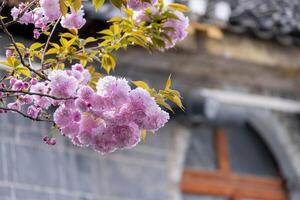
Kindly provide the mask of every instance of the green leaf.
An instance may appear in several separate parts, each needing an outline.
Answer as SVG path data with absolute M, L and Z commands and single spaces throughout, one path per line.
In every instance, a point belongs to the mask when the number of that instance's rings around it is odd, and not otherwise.
M 105 1 L 106 0 L 92 0 L 93 6 L 94 6 L 96 11 L 100 9 L 98 8 L 101 8 Z
M 166 83 L 165 90 L 167 90 L 171 88 L 172 83 L 171 79 L 171 75 L 169 75 L 169 77 Z
M 73 0 L 73 4 L 72 2 L 73 7 L 75 10 L 76 11 L 77 11 L 81 8 L 82 2 L 81 0 Z
M 101 31 L 98 33 L 105 35 L 113 36 L 114 34 L 113 33 L 110 29 L 106 29 Z
M 96 42 L 97 40 L 97 39 L 93 37 L 89 37 L 85 39 L 85 43 Z
M 20 74 L 22 74 L 27 77 L 31 77 L 31 73 L 30 73 L 29 69 L 23 66 L 19 66 L 15 68 L 15 71 Z
M 107 73 L 109 73 L 111 69 L 114 69 L 116 65 L 116 61 L 115 57 L 111 54 L 103 54 L 101 60 L 102 67 L 106 70 Z
M 37 42 L 36 42 L 32 44 L 29 49 L 32 51 L 42 47 L 43 45 L 44 47 L 44 44 Z
M 110 0 L 111 4 L 117 8 L 120 9 L 122 6 L 123 1 L 121 0 Z
M 188 10 L 188 7 L 182 4 L 176 3 L 170 3 L 168 6 L 173 9 L 176 10 L 177 10 L 181 12 L 188 12 L 189 8 Z
M 60 6 L 60 10 L 63 16 L 65 16 L 66 15 L 68 11 L 68 7 L 65 0 L 60 0 L 59 2 Z
M 146 140 L 147 134 L 147 130 L 143 129 L 141 131 L 141 138 L 144 143 Z
M 132 83 L 136 86 L 144 89 L 148 91 L 150 91 L 151 90 L 148 84 L 143 81 L 132 81 Z

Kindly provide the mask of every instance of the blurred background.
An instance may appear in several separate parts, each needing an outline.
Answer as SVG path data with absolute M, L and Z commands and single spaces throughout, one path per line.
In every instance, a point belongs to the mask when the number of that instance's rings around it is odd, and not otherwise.
M 174 49 L 164 53 L 158 52 L 151 53 L 139 48 L 133 48 L 118 53 L 118 66 L 113 75 L 121 75 L 133 80 L 145 80 L 157 88 L 162 88 L 167 78 L 171 73 L 174 87 L 182 93 L 185 112 L 178 110 L 166 127 L 154 135 L 149 134 L 146 140 L 133 149 L 120 151 L 104 156 L 90 150 L 76 147 L 62 137 L 58 137 L 58 144 L 52 148 L 42 143 L 42 139 L 50 130 L 49 125 L 30 121 L 15 114 L 1 114 L 0 119 L 0 200 L 7 200 L 300 200 L 300 49 L 300 0 L 186 0 L 181 2 L 189 6 L 191 23 L 188 38 Z M 107 26 L 106 20 L 121 13 L 106 3 L 97 14 L 88 0 L 85 5 L 88 22 L 81 31 L 84 36 L 96 35 L 96 32 Z M 16 25 L 9 29 L 15 34 L 18 41 L 32 42 L 32 27 Z M 5 48 L 8 44 L 7 37 L 1 33 L 1 53 L 4 59 Z M 11 8 L 6 8 L 7 15 Z

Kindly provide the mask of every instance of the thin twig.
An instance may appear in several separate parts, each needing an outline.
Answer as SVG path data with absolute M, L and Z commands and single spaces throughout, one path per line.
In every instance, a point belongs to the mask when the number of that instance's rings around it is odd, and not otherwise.
M 34 118 L 30 116 L 29 116 L 26 114 L 18 110 L 9 108 L 1 107 L 0 106 L 0 110 L 10 111 L 15 112 L 21 115 L 26 118 L 30 119 L 34 121 L 41 121 L 54 123 L 54 121 L 50 120 L 42 119 L 38 118 Z
M 68 100 L 75 99 L 78 97 L 62 98 L 56 97 L 51 95 L 39 93 L 31 92 L 24 91 L 10 90 L 4 89 L 0 89 L 0 92 L 14 93 L 18 93 L 31 95 L 35 95 L 40 96 L 47 97 L 51 98 L 55 100 Z
M 2 18 L 0 16 L 0 20 L 1 26 L 4 31 L 9 38 L 16 50 L 20 58 L 20 60 L 23 66 L 27 68 L 27 69 L 35 74 L 41 78 L 45 80 L 47 80 L 49 79 L 42 74 L 33 69 L 27 64 L 25 62 L 22 54 L 14 39 L 14 38 L 10 32 L 9 32 L 4 23 Z M 4 7 L 7 2 L 7 0 L 4 0 L 0 8 Z M 1 10 L 0 9 L 0 14 L 1 14 Z
M 43 69 L 43 66 L 46 52 L 48 48 L 50 41 L 52 37 L 59 22 L 61 18 L 61 16 L 60 16 L 55 23 L 50 34 L 47 39 L 42 55 L 41 64 Z
M 32 1 L 18 14 L 17 18 L 9 22 L 5 23 L 5 27 L 7 27 L 17 23 L 21 17 L 25 14 L 25 12 L 33 6 L 38 0 L 34 0 Z

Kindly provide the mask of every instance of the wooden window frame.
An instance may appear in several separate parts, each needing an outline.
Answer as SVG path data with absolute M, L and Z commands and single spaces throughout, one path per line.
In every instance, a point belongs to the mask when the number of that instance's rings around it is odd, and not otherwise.
M 227 136 L 225 129 L 219 128 L 216 132 L 216 142 L 215 140 L 216 147 L 218 170 L 216 171 L 208 171 L 189 169 L 184 169 L 180 186 L 182 192 L 187 194 L 202 195 L 208 195 L 226 197 L 232 200 L 252 199 L 265 200 L 288 200 L 283 182 L 280 178 L 265 177 L 261 177 L 253 175 L 242 175 L 231 172 L 230 165 Z

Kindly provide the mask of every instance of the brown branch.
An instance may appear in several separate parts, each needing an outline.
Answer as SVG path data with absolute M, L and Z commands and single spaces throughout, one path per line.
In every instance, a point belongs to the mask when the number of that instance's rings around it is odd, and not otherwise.
M 10 90 L 4 89 L 0 89 L 0 92 L 14 93 L 18 93 L 31 95 L 35 95 L 40 96 L 47 97 L 51 98 L 55 100 L 68 100 L 75 99 L 78 97 L 62 98 L 56 97 L 51 95 L 39 93 L 31 92 L 24 91 Z
M 25 12 L 33 6 L 38 0 L 34 0 L 32 1 L 18 14 L 17 18 L 9 22 L 5 23 L 5 27 L 7 27 L 17 23 L 21 17 L 25 14 Z
M 0 106 L 0 110 L 10 111 L 15 112 L 23 116 L 24 117 L 34 121 L 39 121 L 50 122 L 54 124 L 55 124 L 55 122 L 51 120 L 49 120 L 38 118 L 34 118 L 30 116 L 29 116 L 26 114 L 18 110 L 9 108 L 1 107 Z
M 53 34 L 54 34 L 54 32 L 61 18 L 61 16 L 60 16 L 55 23 L 50 34 L 47 39 L 42 55 L 41 63 L 42 67 L 41 67 L 43 70 L 43 67 L 45 56 L 47 50 L 51 39 Z
M 35 74 L 41 78 L 45 80 L 47 80 L 49 79 L 42 74 L 33 69 L 27 64 L 25 62 L 22 54 L 14 39 L 14 38 L 10 32 L 9 32 L 4 23 L 2 18 L 0 16 L 0 20 L 1 26 L 4 31 L 9 38 L 16 50 L 20 58 L 20 60 L 23 66 L 27 68 L 27 69 Z M 7 2 L 7 0 L 4 0 L 0 8 L 0 15 L 1 13 L 1 8 L 4 7 Z

